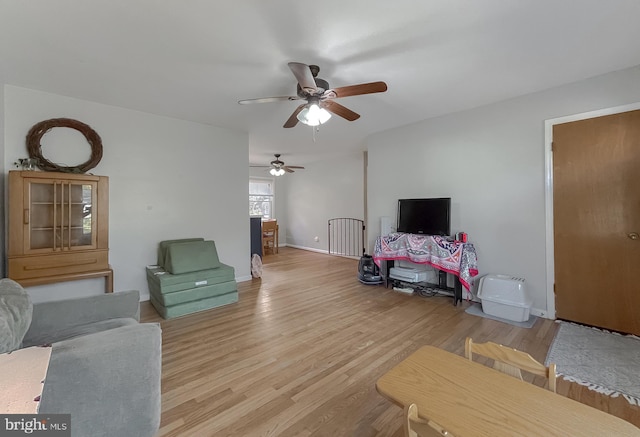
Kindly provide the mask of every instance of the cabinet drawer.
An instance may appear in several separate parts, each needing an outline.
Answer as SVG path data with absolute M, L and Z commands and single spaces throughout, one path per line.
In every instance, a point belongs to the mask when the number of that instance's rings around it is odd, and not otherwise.
M 74 273 L 79 273 L 105 269 L 109 268 L 108 259 L 108 250 L 102 251 L 98 250 L 89 252 L 78 252 L 54 254 L 44 256 L 18 257 L 10 257 L 8 261 L 8 276 L 14 280 L 46 277 Z

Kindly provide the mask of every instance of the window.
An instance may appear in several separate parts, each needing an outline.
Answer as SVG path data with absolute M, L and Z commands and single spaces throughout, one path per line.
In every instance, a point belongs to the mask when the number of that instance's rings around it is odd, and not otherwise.
M 249 211 L 251 216 L 260 216 L 265 219 L 273 218 L 274 190 L 274 181 L 266 179 L 250 179 L 249 184 Z

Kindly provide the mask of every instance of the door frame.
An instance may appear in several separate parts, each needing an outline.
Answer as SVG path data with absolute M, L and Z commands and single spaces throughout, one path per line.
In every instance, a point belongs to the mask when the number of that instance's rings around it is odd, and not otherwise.
M 558 124 L 582 120 L 621 113 L 640 109 L 640 102 L 629 104 L 550 119 L 545 120 L 545 190 L 546 254 L 546 276 L 547 314 L 541 314 L 545 318 L 556 319 L 554 284 L 555 282 L 555 266 L 553 214 L 553 156 L 552 152 L 553 134 L 553 127 Z

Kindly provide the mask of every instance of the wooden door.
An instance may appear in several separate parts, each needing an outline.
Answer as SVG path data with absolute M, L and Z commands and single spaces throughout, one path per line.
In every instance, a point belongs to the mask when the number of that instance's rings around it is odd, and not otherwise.
M 638 279 L 640 272 L 640 152 L 640 110 L 556 125 L 553 129 L 553 183 L 556 316 L 560 318 L 619 331 L 640 335 L 640 283 Z

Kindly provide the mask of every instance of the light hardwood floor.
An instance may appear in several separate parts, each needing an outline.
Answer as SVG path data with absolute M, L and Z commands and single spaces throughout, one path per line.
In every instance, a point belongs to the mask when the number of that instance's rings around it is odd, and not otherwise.
M 402 436 L 402 410 L 379 395 L 375 389 L 375 382 L 384 373 L 422 345 L 429 344 L 463 355 L 465 337 L 470 336 L 480 342 L 490 340 L 527 351 L 540 361 L 544 360 L 557 326 L 553 321 L 540 318 L 532 329 L 525 329 L 466 314 L 467 303 L 453 307 L 451 297 L 424 298 L 402 294 L 379 286 L 362 285 L 357 280 L 357 261 L 291 248 L 282 248 L 279 254 L 265 256 L 263 278 L 239 284 L 239 303 L 167 321 L 162 320 L 148 302 L 141 304 L 142 321 L 161 321 L 163 334 L 162 411 L 160 436 Z M 619 416 L 640 427 L 640 408 L 631 406 L 623 399 L 604 396 L 560 379 L 557 392 Z M 533 380 L 540 386 L 544 380 Z

